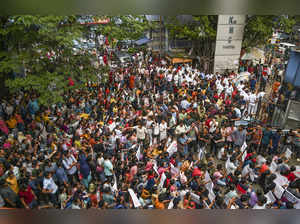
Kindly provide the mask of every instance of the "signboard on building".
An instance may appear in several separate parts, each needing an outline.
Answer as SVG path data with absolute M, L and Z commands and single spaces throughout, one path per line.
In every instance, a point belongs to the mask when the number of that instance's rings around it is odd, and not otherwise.
M 214 72 L 219 72 L 221 73 L 227 69 L 237 71 L 238 69 L 238 63 L 235 62 L 239 61 L 242 44 L 244 30 L 246 15 L 219 15 L 218 19 L 218 23 L 216 43 L 215 57 L 214 64 Z

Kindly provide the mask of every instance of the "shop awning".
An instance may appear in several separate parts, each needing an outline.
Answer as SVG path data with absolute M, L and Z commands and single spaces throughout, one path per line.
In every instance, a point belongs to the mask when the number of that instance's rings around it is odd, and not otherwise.
M 135 42 L 136 45 L 142 45 L 147 43 L 151 41 L 151 40 L 147 38 L 144 38 L 140 39 L 136 41 Z
M 192 59 L 182 58 L 173 58 L 172 61 L 173 64 L 184 63 L 188 63 L 192 62 Z

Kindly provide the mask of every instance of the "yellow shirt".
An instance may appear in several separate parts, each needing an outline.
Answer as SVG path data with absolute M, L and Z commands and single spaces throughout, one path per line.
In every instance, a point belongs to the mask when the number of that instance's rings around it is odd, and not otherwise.
M 110 101 L 112 103 L 116 103 L 116 101 L 113 97 Z
M 43 115 L 43 117 L 42 117 L 45 122 L 49 122 L 49 118 L 48 115 Z
M 222 99 L 218 99 L 217 103 L 220 107 L 222 104 L 223 100 Z
M 88 119 L 89 115 L 90 114 L 83 113 L 81 114 L 80 115 L 81 118 Z
M 77 148 L 81 148 L 80 140 L 79 142 L 78 140 L 74 142 L 74 143 Z
M 6 180 L 6 181 L 9 185 L 12 190 L 17 194 L 18 194 L 19 190 L 19 189 L 16 177 L 15 176 L 11 178 L 8 177 Z
M 11 118 L 11 119 L 7 121 L 7 123 L 10 129 L 11 128 L 12 129 L 16 127 L 17 123 L 17 122 L 15 118 Z
M 153 156 L 156 156 L 162 153 L 162 151 L 157 150 L 159 149 L 154 149 L 152 153 Z

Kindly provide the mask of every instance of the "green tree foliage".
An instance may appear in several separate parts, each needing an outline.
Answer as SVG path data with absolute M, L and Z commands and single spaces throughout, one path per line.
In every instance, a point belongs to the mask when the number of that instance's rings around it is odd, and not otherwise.
M 218 16 L 193 16 L 193 20 L 188 22 L 182 22 L 176 17 L 169 16 L 165 20 L 165 24 L 169 32 L 171 39 L 188 40 L 192 41 L 192 45 L 194 49 L 194 54 L 200 57 L 202 62 L 208 62 L 211 66 L 213 63 L 214 53 L 215 47 L 214 49 L 216 39 L 217 29 L 217 24 Z
M 110 43 L 113 39 L 120 40 L 135 40 L 141 38 L 148 29 L 154 25 L 146 19 L 146 17 L 142 15 L 120 15 L 118 16 L 94 16 L 95 21 L 96 20 L 104 18 L 108 18 L 109 19 L 109 23 L 104 26 L 98 26 L 96 27 L 97 31 L 98 34 L 102 34 L 109 38 Z
M 91 30 L 88 26 L 84 26 L 79 23 L 80 16 L 44 16 L 19 15 L 15 16 L 0 16 L 0 75 L 11 93 L 21 90 L 32 90 L 39 95 L 39 102 L 46 105 L 52 103 L 63 102 L 63 92 L 76 88 L 84 88 L 87 81 L 97 81 L 97 74 L 106 73 L 108 69 L 106 67 L 96 68 L 93 64 L 97 59 L 95 55 L 90 51 L 84 51 L 75 54 L 73 49 L 74 45 L 73 41 L 85 37 Z M 105 16 L 111 20 L 107 25 L 100 24 L 96 26 L 97 34 L 101 33 L 111 39 L 136 39 L 142 36 L 149 23 L 141 16 Z M 12 73 L 24 73 L 25 69 L 25 77 L 12 78 Z M 68 77 L 72 77 L 75 83 L 72 87 L 67 84 L 69 84 Z M 94 19 L 99 19 L 101 16 L 94 16 Z M 46 54 L 53 54 L 50 58 Z M 55 85 L 55 89 L 50 87 Z
M 292 32 L 293 27 L 296 23 L 297 20 L 295 16 L 275 15 L 277 16 L 271 15 L 265 15 L 261 16 L 254 15 L 256 16 L 248 16 L 246 22 L 245 30 L 244 31 L 243 48 L 248 49 L 252 47 L 263 46 L 268 43 L 267 42 L 272 36 L 274 29 L 278 29 L 288 34 Z

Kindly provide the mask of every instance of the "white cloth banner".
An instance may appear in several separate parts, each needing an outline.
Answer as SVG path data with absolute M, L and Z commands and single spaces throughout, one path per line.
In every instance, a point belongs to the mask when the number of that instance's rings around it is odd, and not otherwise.
M 133 190 L 129 188 L 128 191 L 130 195 L 133 202 L 135 208 L 141 207 L 141 203 L 140 202 Z

